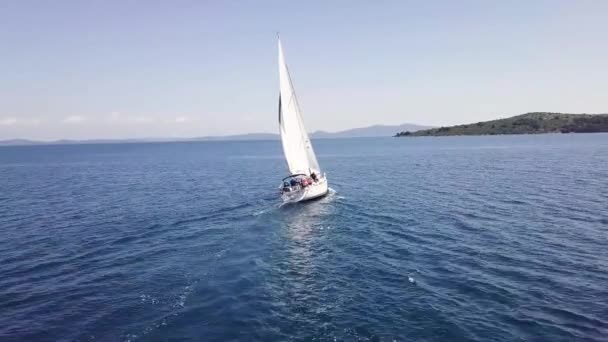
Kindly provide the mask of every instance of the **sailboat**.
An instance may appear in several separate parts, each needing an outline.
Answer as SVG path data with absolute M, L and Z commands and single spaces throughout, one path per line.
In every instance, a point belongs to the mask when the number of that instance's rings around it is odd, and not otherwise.
M 281 187 L 281 196 L 284 202 L 299 202 L 322 197 L 328 193 L 328 182 L 318 163 L 315 153 L 302 119 L 300 109 L 283 52 L 281 42 L 279 37 L 278 42 L 278 58 L 280 93 L 279 98 L 279 127 L 282 145 L 290 176 L 284 178 Z

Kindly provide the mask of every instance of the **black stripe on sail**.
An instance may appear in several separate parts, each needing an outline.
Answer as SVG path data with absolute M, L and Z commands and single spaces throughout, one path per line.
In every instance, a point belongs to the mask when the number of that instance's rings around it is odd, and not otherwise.
M 281 95 L 279 95 L 278 113 L 279 115 L 279 124 L 281 124 Z

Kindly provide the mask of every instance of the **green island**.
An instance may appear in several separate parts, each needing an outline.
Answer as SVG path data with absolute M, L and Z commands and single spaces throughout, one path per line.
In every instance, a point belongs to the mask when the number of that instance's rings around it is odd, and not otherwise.
M 489 135 L 522 134 L 561 133 L 581 133 L 608 132 L 608 114 L 573 114 L 542 112 L 532 112 L 508 118 L 462 125 L 435 128 L 411 132 L 407 131 L 397 133 L 394 137 L 419 136 L 445 136 L 468 135 Z

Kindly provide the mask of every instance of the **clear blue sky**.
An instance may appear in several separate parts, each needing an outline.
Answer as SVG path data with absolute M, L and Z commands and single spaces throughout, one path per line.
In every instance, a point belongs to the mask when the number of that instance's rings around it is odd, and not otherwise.
M 0 0 L 0 139 L 21 137 L 34 139 L 194 136 L 277 131 L 276 114 L 278 89 L 276 31 L 280 31 L 289 65 L 308 129 L 331 131 L 374 124 L 413 123 L 443 125 L 481 121 L 533 111 L 608 112 L 608 1 L 317 1 L 60 1 Z

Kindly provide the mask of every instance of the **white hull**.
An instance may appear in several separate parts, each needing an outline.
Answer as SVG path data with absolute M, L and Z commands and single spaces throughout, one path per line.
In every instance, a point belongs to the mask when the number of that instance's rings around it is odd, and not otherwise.
M 328 183 L 326 177 L 323 177 L 317 182 L 304 188 L 297 189 L 287 192 L 283 192 L 281 196 L 284 202 L 288 203 L 292 203 L 310 200 L 321 197 L 325 196 L 328 192 Z

